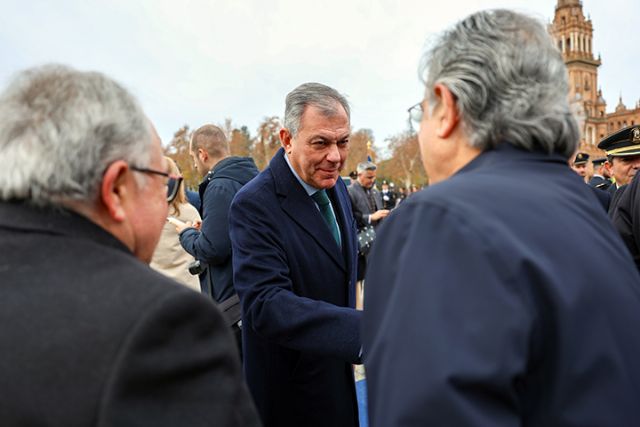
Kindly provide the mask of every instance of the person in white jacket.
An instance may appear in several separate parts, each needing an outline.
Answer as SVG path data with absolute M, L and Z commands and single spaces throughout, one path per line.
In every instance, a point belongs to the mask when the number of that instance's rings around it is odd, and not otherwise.
M 167 221 L 163 228 L 159 243 L 156 248 L 150 266 L 155 269 L 198 292 L 201 291 L 199 277 L 190 273 L 188 269 L 189 264 L 194 263 L 194 258 L 184 250 L 180 243 L 176 226 Z M 181 182 L 176 197 L 171 203 L 169 209 L 169 216 L 183 222 L 189 222 L 193 224 L 200 224 L 201 218 L 197 210 L 187 200 L 183 182 Z M 174 160 L 166 156 L 165 158 L 168 164 L 168 169 L 172 175 L 179 175 L 180 172 Z

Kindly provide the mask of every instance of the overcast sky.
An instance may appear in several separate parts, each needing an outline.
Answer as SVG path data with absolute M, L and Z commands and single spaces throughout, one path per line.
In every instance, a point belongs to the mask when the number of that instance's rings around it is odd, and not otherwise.
M 451 0 L 447 1 L 335 0 L 312 1 L 294 0 L 236 0 L 182 1 L 157 0 L 93 1 L 89 0 L 49 1 L 0 0 L 0 85 L 4 87 L 14 73 L 24 68 L 49 62 L 68 64 L 80 69 L 102 71 L 124 84 L 137 96 L 165 142 L 185 123 L 194 128 L 206 123 L 223 123 L 225 118 L 231 118 L 236 126 L 247 125 L 253 136 L 260 121 L 267 116 L 283 114 L 285 95 L 298 84 L 316 80 L 334 87 L 347 95 L 352 105 L 352 125 L 354 129 L 369 128 L 373 130 L 377 147 L 384 147 L 386 138 L 405 129 L 407 108 L 420 100 L 423 90 L 417 76 L 418 63 L 426 39 L 474 11 L 487 8 L 506 7 L 527 12 L 550 23 L 557 0 Z M 620 93 L 629 108 L 640 99 L 640 52 L 637 33 L 640 0 L 583 0 L 584 15 L 590 15 L 594 26 L 594 50 L 603 56 L 598 79 L 610 112 L 616 107 Z

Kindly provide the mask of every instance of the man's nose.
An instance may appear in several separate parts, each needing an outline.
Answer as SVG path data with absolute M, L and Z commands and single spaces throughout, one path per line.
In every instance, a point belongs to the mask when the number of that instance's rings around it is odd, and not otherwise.
M 328 154 L 327 155 L 327 160 L 331 162 L 336 163 L 340 162 L 341 159 L 339 150 L 336 144 L 331 144 L 328 150 L 329 150 Z

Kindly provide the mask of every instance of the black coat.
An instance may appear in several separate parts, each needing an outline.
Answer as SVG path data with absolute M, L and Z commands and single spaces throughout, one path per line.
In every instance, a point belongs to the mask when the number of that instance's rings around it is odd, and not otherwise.
M 242 378 L 235 345 L 212 301 L 158 273 L 136 259 L 124 245 L 109 233 L 83 217 L 67 211 L 41 210 L 17 204 L 0 203 L 0 397 L 0 423 L 4 426 L 233 426 L 260 425 Z
M 480 155 L 453 176 L 409 197 L 385 219 L 370 257 L 363 324 L 363 336 L 371 426 L 556 426 L 635 426 L 640 418 L 640 277 L 622 243 L 589 187 L 567 167 L 564 157 L 528 152 L 503 145 Z
M 634 178 L 631 184 L 623 188 L 627 189 L 621 193 L 618 199 L 617 209 L 611 213 L 613 223 L 623 240 L 632 256 L 637 267 L 640 271 L 640 179 Z
M 375 230 L 382 223 L 382 219 L 372 224 L 368 223 L 368 216 L 383 208 L 382 199 L 379 192 L 375 188 L 371 188 L 372 194 L 376 209 L 372 212 L 369 206 L 368 197 L 366 191 L 356 179 L 348 188 L 349 195 L 351 202 L 353 213 L 359 232 L 369 225 L 373 225 Z M 358 254 L 358 262 L 357 281 L 364 280 L 367 266 L 367 256 Z

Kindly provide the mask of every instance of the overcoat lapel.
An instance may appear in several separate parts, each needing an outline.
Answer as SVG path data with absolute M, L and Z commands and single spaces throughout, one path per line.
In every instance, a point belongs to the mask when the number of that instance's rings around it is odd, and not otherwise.
M 280 198 L 281 206 L 288 216 L 309 234 L 337 264 L 343 270 L 347 271 L 347 267 L 341 250 L 335 241 L 319 210 L 293 174 L 283 157 L 285 152 L 281 148 L 270 162 L 270 167 L 274 177 L 275 189 Z M 339 204 L 332 203 L 337 216 L 342 214 L 343 207 Z M 346 232 L 342 226 L 340 233 L 344 236 Z

